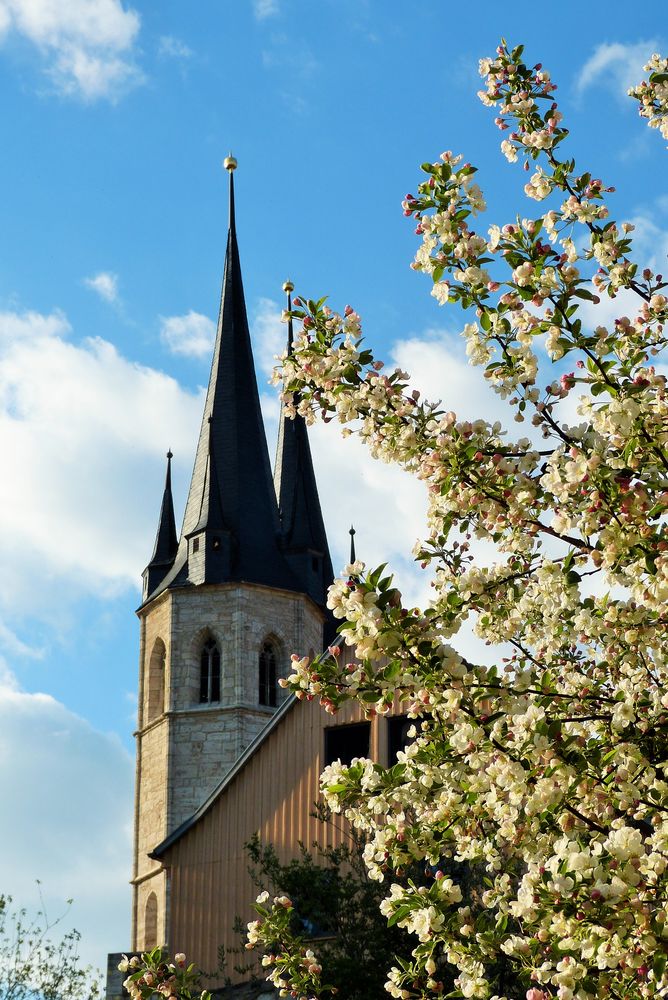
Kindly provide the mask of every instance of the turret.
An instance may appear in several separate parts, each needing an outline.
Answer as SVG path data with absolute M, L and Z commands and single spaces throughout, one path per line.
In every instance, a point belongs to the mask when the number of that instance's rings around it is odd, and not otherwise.
M 158 525 L 153 552 L 149 563 L 142 574 L 143 584 L 143 598 L 145 599 L 170 570 L 174 562 L 178 547 L 178 538 L 176 529 L 171 484 L 171 460 L 173 456 L 170 449 L 167 454 L 167 466 L 165 483 Z
M 321 607 L 325 607 L 327 591 L 333 580 L 333 572 L 320 504 L 305 420 L 299 413 L 292 420 L 282 406 L 280 419 L 274 482 L 278 504 L 284 553 L 287 561 L 300 582 L 302 588 Z M 291 296 L 294 287 L 290 281 L 283 286 L 287 296 L 287 310 L 289 315 L 292 307 Z M 293 351 L 293 328 L 291 316 L 288 321 L 288 355 Z

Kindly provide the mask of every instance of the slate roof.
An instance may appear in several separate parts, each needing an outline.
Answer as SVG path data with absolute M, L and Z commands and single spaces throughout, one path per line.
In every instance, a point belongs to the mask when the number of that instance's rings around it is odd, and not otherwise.
M 157 532 L 151 559 L 143 574 L 148 577 L 148 591 L 152 590 L 160 579 L 164 577 L 174 561 L 178 547 L 178 537 L 176 529 L 171 483 L 171 460 L 173 456 L 171 450 L 167 454 L 167 466 L 165 482 Z

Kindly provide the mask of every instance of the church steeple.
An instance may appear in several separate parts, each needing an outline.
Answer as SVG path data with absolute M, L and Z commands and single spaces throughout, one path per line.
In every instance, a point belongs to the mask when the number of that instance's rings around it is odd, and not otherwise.
M 143 592 L 145 597 L 153 590 L 157 584 L 166 574 L 174 562 L 178 546 L 178 539 L 176 528 L 171 485 L 171 460 L 173 456 L 170 449 L 167 454 L 167 466 L 165 483 L 157 531 L 152 555 L 149 563 L 143 573 Z
M 234 178 L 235 160 L 230 156 L 224 164 L 229 173 L 230 214 L 218 325 L 196 456 L 178 546 L 171 494 L 171 470 L 168 464 L 164 498 L 153 557 L 145 572 L 140 619 L 140 668 L 133 875 L 133 951 L 145 951 L 168 939 L 171 916 L 168 872 L 152 858 L 155 846 L 190 821 L 280 708 L 284 697 L 278 679 L 290 675 L 292 650 L 321 650 L 333 634 L 333 621 L 324 609 L 324 595 L 332 573 L 303 422 L 283 422 L 278 482 L 283 484 L 286 535 L 281 532 L 251 348 L 235 225 Z
M 290 420 L 282 408 L 280 419 L 274 482 L 278 503 L 284 550 L 287 559 L 306 593 L 321 607 L 325 605 L 327 590 L 334 578 L 312 461 L 305 420 L 299 415 Z M 283 287 L 287 295 L 287 309 L 289 314 L 292 305 L 291 296 L 294 286 L 288 280 Z M 291 317 L 288 321 L 288 354 L 292 352 L 293 334 Z
M 235 220 L 234 181 L 235 159 L 230 156 L 223 163 L 229 173 L 230 214 L 220 308 L 212 365 L 192 478 L 186 506 L 178 552 L 173 568 L 152 596 L 168 587 L 194 584 L 242 581 L 297 591 L 303 590 L 281 551 L 279 520 L 255 374 L 244 295 Z

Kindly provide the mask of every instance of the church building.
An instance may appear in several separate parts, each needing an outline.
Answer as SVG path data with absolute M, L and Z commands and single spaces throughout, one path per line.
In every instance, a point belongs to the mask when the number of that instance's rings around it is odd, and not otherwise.
M 289 673 L 291 653 L 319 653 L 332 638 L 336 627 L 325 605 L 333 573 L 304 419 L 281 415 L 275 469 L 272 477 L 251 348 L 235 223 L 234 158 L 226 158 L 230 189 L 229 225 L 218 323 L 209 383 L 182 528 L 177 535 L 171 485 L 171 452 L 167 456 L 166 478 L 153 554 L 144 572 L 140 622 L 139 685 L 130 951 L 141 952 L 160 944 L 209 970 L 217 966 L 219 948 L 239 944 L 233 929 L 235 918 L 252 919 L 255 891 L 248 874 L 244 846 L 256 833 L 286 861 L 315 839 L 336 844 L 342 833 L 326 829 L 312 816 L 321 769 L 334 760 L 369 755 L 384 764 L 391 761 L 401 719 L 365 721 L 356 705 L 331 718 L 314 702 L 298 701 L 278 686 L 278 678 Z M 116 954 L 110 955 L 107 997 L 119 996 Z M 292 286 L 286 282 L 289 308 Z

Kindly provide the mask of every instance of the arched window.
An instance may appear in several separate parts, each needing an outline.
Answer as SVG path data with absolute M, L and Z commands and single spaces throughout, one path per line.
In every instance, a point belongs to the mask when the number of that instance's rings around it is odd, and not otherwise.
M 147 703 L 147 723 L 151 722 L 164 712 L 165 672 L 166 648 L 162 639 L 157 639 L 153 647 L 149 661 Z
M 157 947 L 157 927 L 158 909 L 157 898 L 155 892 L 151 892 L 147 898 L 145 912 L 144 943 L 144 948 L 148 950 Z
M 259 701 L 260 705 L 275 707 L 277 703 L 277 659 L 275 647 L 270 641 L 264 641 L 259 656 Z
M 206 642 L 202 648 L 200 662 L 200 692 L 199 699 L 200 703 L 215 703 L 220 702 L 220 652 L 215 640 L 211 639 Z

